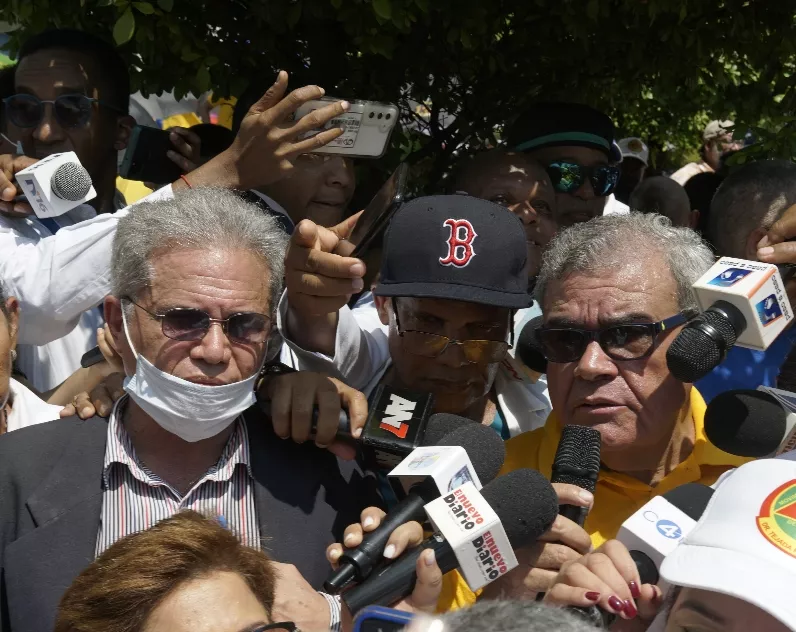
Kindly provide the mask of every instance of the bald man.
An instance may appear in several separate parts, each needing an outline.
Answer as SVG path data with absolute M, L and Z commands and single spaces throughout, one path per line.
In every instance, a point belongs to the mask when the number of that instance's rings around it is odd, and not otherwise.
M 668 177 L 656 176 L 644 180 L 634 191 L 631 195 L 629 205 L 631 210 L 644 213 L 657 213 L 668 217 L 674 226 L 694 228 L 698 225 L 699 212 L 691 209 L 689 198 L 683 186 Z

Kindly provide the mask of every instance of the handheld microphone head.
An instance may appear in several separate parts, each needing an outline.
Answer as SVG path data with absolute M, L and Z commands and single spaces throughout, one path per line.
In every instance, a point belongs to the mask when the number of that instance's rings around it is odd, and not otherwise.
M 710 402 L 705 413 L 704 426 L 709 441 L 725 452 L 742 457 L 763 457 L 772 455 L 776 452 L 786 435 L 788 414 L 771 394 L 755 390 L 735 390 L 719 394 Z
M 422 441 L 420 445 L 425 446 L 437 445 L 440 440 L 453 431 L 464 426 L 476 424 L 476 422 L 467 418 L 461 416 L 445 413 L 435 413 L 429 417 L 428 421 Z
M 460 446 L 464 448 L 481 483 L 485 484 L 493 480 L 497 475 L 504 463 L 506 451 L 504 442 L 492 428 L 476 423 L 464 425 L 444 436 L 436 445 L 445 446 Z
M 724 360 L 729 349 L 735 345 L 737 338 L 746 328 L 746 322 L 743 316 L 735 306 L 725 301 L 718 301 L 698 317 L 686 324 L 669 347 L 666 356 L 668 368 L 674 377 L 683 382 L 692 383 L 704 377 Z
M 551 481 L 555 483 L 565 483 L 575 485 L 592 493 L 594 492 L 600 468 L 601 435 L 596 429 L 587 426 L 567 425 L 563 428 L 553 465 Z
M 542 325 L 543 319 L 542 315 L 532 319 L 525 324 L 517 340 L 516 351 L 516 355 L 528 368 L 539 373 L 546 373 L 547 369 L 547 360 L 542 351 L 542 348 L 537 337 L 537 330 Z
M 498 516 L 513 549 L 517 549 L 529 545 L 550 529 L 558 514 L 558 496 L 548 480 L 538 471 L 522 467 L 497 478 L 482 488 L 481 494 Z
M 51 188 L 53 193 L 58 197 L 64 200 L 71 201 L 77 201 L 83 199 L 90 191 L 92 184 L 92 180 L 86 169 L 78 163 L 74 162 L 66 162 L 57 168 L 53 173 L 51 177 Z

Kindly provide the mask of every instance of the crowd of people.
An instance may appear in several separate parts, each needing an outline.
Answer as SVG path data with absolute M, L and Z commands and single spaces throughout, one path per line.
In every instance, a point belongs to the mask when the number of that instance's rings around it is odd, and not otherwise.
M 731 121 L 712 121 L 698 140 L 700 159 L 669 175 L 648 176 L 651 152 L 641 138 L 617 138 L 611 117 L 584 104 L 539 102 L 505 124 L 504 143 L 462 160 L 443 184 L 399 205 L 374 256 L 359 259 L 349 238 L 360 216 L 350 205 L 357 185 L 352 158 L 315 153 L 343 131 L 326 125 L 350 109 L 347 101 L 332 101 L 302 118 L 292 116 L 300 106 L 325 95 L 318 85 L 288 90 L 288 73 L 279 72 L 272 86 L 254 86 L 236 103 L 231 133 L 175 128 L 169 157 L 184 174 L 130 206 L 117 188 L 117 154 L 126 147 L 135 123 L 128 110 L 130 90 L 128 69 L 113 47 L 86 33 L 53 29 L 27 39 L 13 65 L 0 73 L 0 435 L 0 632 L 175 632 L 353 631 L 353 618 L 344 599 L 323 589 L 330 571 L 380 525 L 397 498 L 384 477 L 338 429 L 343 411 L 357 440 L 383 388 L 433 395 L 433 410 L 490 427 L 505 443 L 502 475 L 529 467 L 550 479 L 565 426 L 593 427 L 601 437 L 600 469 L 592 492 L 569 483 L 552 483 L 559 503 L 587 509 L 585 523 L 560 515 L 540 538 L 515 550 L 518 566 L 476 592 L 429 549 L 417 557 L 414 585 L 391 607 L 414 614 L 411 629 L 581 632 L 594 627 L 582 613 L 595 605 L 610 630 L 796 631 L 796 608 L 786 592 L 796 577 L 796 457 L 753 459 L 721 451 L 705 433 L 706 405 L 726 390 L 775 387 L 796 341 L 791 327 L 763 352 L 735 345 L 722 363 L 694 384 L 677 381 L 667 366 L 666 354 L 678 331 L 701 311 L 690 286 L 722 256 L 780 265 L 788 294 L 796 306 L 796 286 L 788 272 L 796 260 L 796 164 L 781 159 L 729 166 L 725 157 L 740 148 Z M 623 523 L 651 500 L 692 482 L 716 489 L 700 520 L 660 566 L 661 581 L 646 581 L 618 534 Z M 49 155 L 73 150 L 90 175 L 97 197 L 56 218 L 39 218 L 22 195 L 15 174 Z M 384 567 L 422 543 L 430 525 L 410 520 L 392 530 L 382 555 Z M 532 320 L 544 366 L 530 366 L 516 343 Z M 86 367 L 80 359 L 96 346 L 103 359 Z

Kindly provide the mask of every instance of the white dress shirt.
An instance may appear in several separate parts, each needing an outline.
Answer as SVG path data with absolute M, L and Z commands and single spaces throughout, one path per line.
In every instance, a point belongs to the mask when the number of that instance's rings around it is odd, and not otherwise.
M 11 409 L 7 419 L 7 431 L 10 432 L 22 428 L 59 419 L 62 407 L 48 404 L 19 382 L 11 378 L 9 386 L 10 393 Z
M 0 277 L 10 296 L 14 296 L 20 301 L 20 323 L 18 343 L 19 366 L 35 388 L 44 391 L 54 388 L 79 368 L 82 355 L 96 344 L 96 329 L 103 323 L 99 312 L 93 309 L 110 293 L 110 265 L 113 237 L 119 219 L 129 212 L 130 206 L 113 214 L 96 215 L 90 206 L 83 205 L 54 220 L 62 228 L 54 235 L 36 217 L 14 218 L 0 215 Z M 167 199 L 173 196 L 170 185 L 148 196 L 143 200 Z

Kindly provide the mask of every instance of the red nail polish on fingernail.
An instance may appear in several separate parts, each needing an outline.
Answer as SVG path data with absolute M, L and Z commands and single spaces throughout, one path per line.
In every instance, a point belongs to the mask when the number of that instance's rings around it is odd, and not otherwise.
M 629 584 L 630 592 L 634 599 L 638 599 L 641 595 L 639 586 L 638 585 L 635 581 L 630 581 Z
M 585 598 L 591 601 L 597 602 L 600 598 L 600 594 L 599 592 L 595 592 L 591 591 L 593 592 L 586 592 L 585 594 Z
M 624 607 L 623 609 L 626 616 L 630 619 L 632 619 L 636 617 L 638 613 L 637 610 L 631 601 L 628 600 L 624 602 Z
M 623 601 L 616 596 L 611 596 L 608 600 L 609 607 L 618 613 L 624 612 L 625 605 Z

